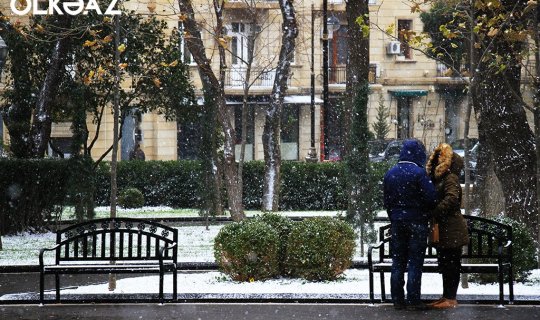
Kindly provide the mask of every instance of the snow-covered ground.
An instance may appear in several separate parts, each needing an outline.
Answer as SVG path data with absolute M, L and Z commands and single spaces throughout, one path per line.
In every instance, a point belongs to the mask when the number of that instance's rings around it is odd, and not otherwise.
M 300 279 L 279 279 L 263 281 L 245 282 L 236 282 L 219 272 L 179 273 L 178 278 L 179 294 L 199 294 L 212 296 L 217 294 L 234 295 L 246 295 L 261 294 L 267 297 L 278 297 L 282 295 L 291 295 L 297 297 L 312 297 L 317 294 L 325 297 L 340 296 L 365 296 L 369 295 L 368 272 L 364 269 L 348 269 L 338 281 L 324 282 L 312 282 Z M 63 290 L 62 294 L 97 294 L 138 293 L 142 292 L 153 293 L 158 293 L 158 275 L 118 280 L 116 290 L 108 292 L 108 284 L 106 283 Z M 540 293 L 540 271 L 535 269 L 530 278 L 531 282 L 514 284 L 514 294 L 521 299 L 527 300 L 527 296 L 536 296 L 536 300 Z M 498 284 L 480 284 L 470 283 L 468 288 L 459 288 L 458 294 L 467 296 L 488 295 L 497 300 Z M 442 293 L 442 283 L 440 274 L 424 273 L 422 284 L 422 294 L 437 296 Z M 172 292 L 172 283 L 167 276 L 165 282 L 165 292 Z M 375 279 L 375 292 L 379 294 L 380 290 L 378 278 Z M 386 274 L 386 289 L 389 293 L 389 275 Z M 508 294 L 508 288 L 505 284 L 505 294 Z
M 250 297 L 281 298 L 285 296 L 296 298 L 333 298 L 337 297 L 366 298 L 369 293 L 368 272 L 364 269 L 351 269 L 346 271 L 340 279 L 330 282 L 311 282 L 300 279 L 279 279 L 246 283 L 241 283 L 230 280 L 227 276 L 217 271 L 205 272 L 179 273 L 178 278 L 179 295 L 211 298 L 215 296 Z M 54 246 L 54 233 L 33 234 L 25 233 L 14 236 L 6 236 L 2 237 L 3 249 L 0 253 L 0 265 L 36 265 L 38 261 L 38 252 L 40 248 Z M 179 228 L 180 232 L 179 260 L 189 262 L 205 262 L 214 261 L 213 252 L 213 240 L 222 226 L 215 225 L 207 227 L 201 226 L 187 226 Z M 108 292 L 108 285 L 106 279 L 100 284 L 64 289 L 61 294 L 79 294 L 158 293 L 158 281 L 157 276 L 147 276 L 118 280 L 116 290 Z M 530 296 L 537 300 L 540 295 L 540 270 L 534 270 L 526 283 L 515 283 L 514 290 L 517 299 L 527 300 Z M 469 288 L 459 288 L 458 294 L 470 296 L 488 295 L 493 299 L 497 299 L 498 289 L 498 284 L 480 284 L 469 283 Z M 439 296 L 442 289 L 442 282 L 439 274 L 426 273 L 423 277 L 422 290 L 423 295 Z M 165 293 L 172 293 L 171 275 L 167 275 L 165 281 Z M 380 293 L 379 278 L 375 278 L 375 292 Z M 3 295 L 0 300 L 8 300 L 13 299 L 13 295 Z M 389 292 L 389 274 L 386 274 L 386 291 Z M 358 251 L 354 260 L 366 259 Z M 148 210 L 149 217 L 153 211 L 158 213 L 163 210 Z M 504 285 L 505 294 L 508 295 L 508 286 Z M 46 260 L 52 262 L 52 254 Z

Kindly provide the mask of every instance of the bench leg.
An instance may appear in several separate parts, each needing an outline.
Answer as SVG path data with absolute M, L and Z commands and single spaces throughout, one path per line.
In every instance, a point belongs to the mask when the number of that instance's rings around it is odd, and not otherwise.
M 509 300 L 510 304 L 513 304 L 514 300 L 513 280 L 513 270 L 511 266 L 509 269 L 508 278 L 509 276 Z
M 504 272 L 501 268 L 498 275 L 499 285 L 499 301 L 502 306 L 504 303 Z
M 163 286 L 164 288 L 164 274 L 163 270 L 160 270 L 159 281 L 159 299 L 160 303 L 163 303 L 164 301 Z
M 60 277 L 58 273 L 55 273 L 55 278 L 56 300 L 58 303 L 60 300 Z
M 173 300 L 177 301 L 177 269 L 175 268 L 173 272 Z
M 380 272 L 380 276 L 381 292 L 381 302 L 383 302 L 384 303 L 386 299 L 385 287 L 385 283 L 384 272 Z
M 44 304 L 44 272 L 42 271 L 40 271 L 40 304 Z
M 369 274 L 369 296 L 371 303 L 374 303 L 374 284 L 373 273 L 370 269 Z

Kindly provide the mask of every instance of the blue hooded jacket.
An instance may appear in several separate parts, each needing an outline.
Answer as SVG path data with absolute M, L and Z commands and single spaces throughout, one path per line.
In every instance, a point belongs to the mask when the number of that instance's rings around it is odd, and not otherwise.
M 436 188 L 428 176 L 424 167 L 427 157 L 424 147 L 421 142 L 415 139 L 406 139 L 403 144 L 398 163 L 385 174 L 383 183 L 384 193 L 384 206 L 388 214 L 391 221 L 399 220 L 427 222 L 429 217 L 429 211 L 436 206 L 438 198 Z

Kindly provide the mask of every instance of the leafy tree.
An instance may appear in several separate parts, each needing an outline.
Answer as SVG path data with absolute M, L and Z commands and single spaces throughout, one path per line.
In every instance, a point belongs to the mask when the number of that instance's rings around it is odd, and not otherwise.
M 528 108 L 535 111 L 523 100 L 521 82 L 523 62 L 530 52 L 526 42 L 533 29 L 529 27 L 536 16 L 535 10 L 531 10 L 537 3 L 522 1 L 497 1 L 493 2 L 473 1 L 471 8 L 468 1 L 455 2 L 462 11 L 454 13 L 455 20 L 444 23 L 438 28 L 445 31 L 439 39 L 450 42 L 450 48 L 459 49 L 467 39 L 473 39 L 471 53 L 478 58 L 473 65 L 474 76 L 470 84 L 471 95 L 477 120 L 480 141 L 489 161 L 494 162 L 494 171 L 502 186 L 505 202 L 505 214 L 528 225 L 534 233 L 538 232 L 534 227 L 538 220 L 538 211 L 535 176 L 537 163 L 535 152 L 536 148 L 534 135 L 527 122 L 525 111 Z M 431 29 L 430 36 L 436 40 L 437 36 Z M 441 41 L 434 43 L 434 47 L 442 46 Z M 435 4 L 445 4 L 441 0 Z
M 35 131 L 46 123 L 49 127 L 54 122 L 71 120 L 75 143 L 82 152 L 89 155 L 99 136 L 103 114 L 113 101 L 114 61 L 114 32 L 111 18 L 91 13 L 74 17 L 69 28 L 60 30 L 54 23 L 54 16 L 33 16 L 28 25 L 6 23 L 2 33 L 10 49 L 9 58 L 11 62 L 7 77 L 8 85 L 4 95 L 3 115 L 11 138 L 11 149 L 15 157 L 44 157 L 43 145 L 37 150 L 38 141 L 45 140 L 45 147 L 50 139 L 50 129 L 40 129 L 38 136 Z M 145 17 L 132 13 L 121 15 L 121 82 L 131 82 L 130 86 L 120 92 L 120 104 L 123 115 L 135 106 L 144 113 L 153 111 L 164 114 L 167 119 L 174 119 L 193 106 L 193 91 L 184 65 L 179 62 L 178 41 L 176 32 L 168 39 L 165 34 L 166 24 L 153 17 Z M 46 109 L 40 101 L 40 94 L 47 95 L 43 88 L 51 69 L 59 69 L 54 90 L 50 89 Z M 49 61 L 52 54 L 56 54 L 57 42 L 70 39 L 62 61 L 54 66 L 42 61 Z M 92 115 L 96 130 L 95 136 L 89 139 L 86 124 L 86 114 Z M 41 118 L 41 125 L 36 124 L 36 118 Z

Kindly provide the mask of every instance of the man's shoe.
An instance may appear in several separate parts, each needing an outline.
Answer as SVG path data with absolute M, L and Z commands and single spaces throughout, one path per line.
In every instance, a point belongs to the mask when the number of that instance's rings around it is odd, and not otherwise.
M 421 311 L 428 310 L 429 308 L 427 305 L 422 302 L 419 302 L 419 303 L 407 305 L 406 309 L 412 311 Z
M 406 308 L 406 307 L 405 303 L 394 303 L 393 305 L 395 310 L 402 310 Z
M 441 298 L 437 300 L 427 304 L 427 306 L 432 307 L 435 305 L 440 303 L 446 300 L 446 298 L 442 297 Z
M 447 309 L 454 308 L 458 306 L 457 300 L 453 299 L 445 299 L 445 300 L 439 303 L 432 306 L 435 309 Z

